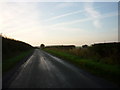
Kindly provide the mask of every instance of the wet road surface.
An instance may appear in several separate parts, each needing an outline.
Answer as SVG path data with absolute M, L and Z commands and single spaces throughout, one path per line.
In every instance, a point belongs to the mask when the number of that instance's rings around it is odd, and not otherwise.
M 74 66 L 60 59 L 45 52 L 41 50 L 37 49 L 35 49 L 33 54 L 21 67 L 19 71 L 19 73 L 15 78 L 12 83 L 11 82 L 10 88 L 107 88 L 114 87 L 113 84 L 110 83 L 106 81 L 101 78 L 96 77 L 82 70 L 81 70 Z

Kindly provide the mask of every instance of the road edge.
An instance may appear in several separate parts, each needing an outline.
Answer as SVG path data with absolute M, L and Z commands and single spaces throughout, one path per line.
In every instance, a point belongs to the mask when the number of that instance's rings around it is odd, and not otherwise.
M 31 58 L 29 57 L 34 53 L 34 49 L 30 54 L 25 57 L 24 58 L 24 59 L 20 61 L 20 62 L 16 64 L 16 66 L 9 71 L 3 75 L 2 76 L 2 89 L 5 88 L 9 88 L 10 83 L 13 81 L 18 74 L 19 72 L 19 68 L 29 59 L 27 58 Z

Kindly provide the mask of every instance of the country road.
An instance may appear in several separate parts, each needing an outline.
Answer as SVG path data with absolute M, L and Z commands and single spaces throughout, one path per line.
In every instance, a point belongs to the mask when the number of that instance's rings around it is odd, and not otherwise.
M 88 73 L 72 65 L 71 64 L 64 61 L 43 51 L 38 49 L 35 49 L 34 52 L 26 62 L 22 65 L 20 70 L 19 71 L 19 72 L 15 78 L 10 85 L 9 88 L 110 88 L 114 87 L 114 85 L 101 78 L 99 78 Z

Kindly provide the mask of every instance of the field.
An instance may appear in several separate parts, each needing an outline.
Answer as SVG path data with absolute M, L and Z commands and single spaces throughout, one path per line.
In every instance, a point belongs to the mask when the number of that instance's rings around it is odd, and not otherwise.
M 60 48 L 52 47 L 47 48 L 47 47 L 42 50 L 44 50 L 50 53 L 63 59 L 63 60 L 67 60 L 68 62 L 72 63 L 77 66 L 85 70 L 86 70 L 91 73 L 100 77 L 102 77 L 115 83 L 120 84 L 119 80 L 120 72 L 120 68 L 119 66 L 120 62 L 119 58 L 120 56 L 120 52 L 118 51 L 120 47 L 120 43 L 108 43 L 104 44 L 97 44 L 86 47 L 74 48 L 70 49 Z

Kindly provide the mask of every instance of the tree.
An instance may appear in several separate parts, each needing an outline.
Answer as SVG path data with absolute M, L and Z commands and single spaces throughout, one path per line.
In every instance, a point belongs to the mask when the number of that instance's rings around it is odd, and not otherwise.
M 46 45 L 42 44 L 41 43 L 40 48 L 45 48 L 45 46 Z
M 89 46 L 87 45 L 83 45 L 82 48 L 87 48 Z

